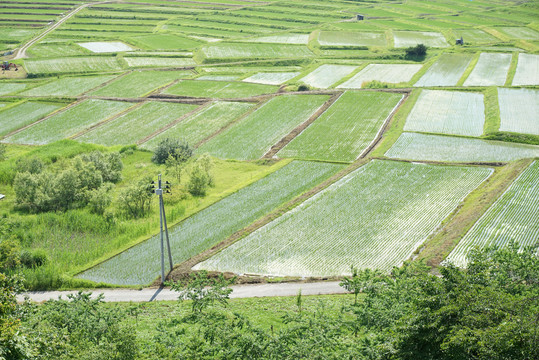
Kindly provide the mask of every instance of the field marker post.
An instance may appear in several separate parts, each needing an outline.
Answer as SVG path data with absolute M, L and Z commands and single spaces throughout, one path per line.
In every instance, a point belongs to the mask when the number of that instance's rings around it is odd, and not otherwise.
M 158 174 L 158 180 L 157 189 L 154 190 L 155 194 L 159 196 L 160 227 L 160 238 L 161 260 L 161 284 L 164 285 L 165 278 L 164 263 L 165 263 L 164 256 L 164 234 L 163 229 L 165 229 L 169 262 L 170 264 L 170 271 L 172 271 L 173 267 L 169 237 L 168 232 L 168 228 L 166 220 L 166 216 L 164 208 L 163 193 L 161 174 Z M 166 181 L 164 191 L 170 193 L 170 183 Z M 152 188 L 154 183 L 152 180 Z

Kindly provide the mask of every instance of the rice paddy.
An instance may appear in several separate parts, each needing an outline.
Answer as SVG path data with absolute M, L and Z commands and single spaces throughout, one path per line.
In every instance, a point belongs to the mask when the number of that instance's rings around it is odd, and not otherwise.
M 515 75 L 513 79 L 512 86 L 539 85 L 539 55 L 521 53 L 519 55 L 517 67 Z
M 483 129 L 485 120 L 483 98 L 483 94 L 451 91 L 427 90 L 423 90 L 408 117 L 404 129 L 406 131 L 411 131 L 435 133 L 469 136 L 479 136 L 483 134 Z
M 539 135 L 539 90 L 523 89 L 516 89 L 498 88 L 498 96 L 500 108 L 500 116 L 501 122 L 500 131 L 504 131 L 536 135 Z
M 377 81 L 387 83 L 405 83 L 410 81 L 415 73 L 421 69 L 422 65 L 418 64 L 370 64 L 347 81 L 337 87 L 337 88 L 352 89 L 358 89 L 363 87 L 364 83 L 376 80 Z
M 258 95 L 275 93 L 278 89 L 276 86 L 238 82 L 213 81 L 199 80 L 181 80 L 180 82 L 166 89 L 163 93 L 172 95 L 193 97 L 216 98 L 241 98 L 254 96 Z
M 78 45 L 95 53 L 100 53 L 121 52 L 129 51 L 133 50 L 133 48 L 121 42 L 88 42 L 84 43 L 78 43 Z
M 490 53 L 481 53 L 478 62 L 469 76 L 464 83 L 464 86 L 502 86 L 505 84 L 512 57 L 512 54 Z
M 0 114 L 0 136 L 4 136 L 9 133 L 25 126 L 31 124 L 63 106 L 59 104 L 49 104 L 33 102 L 29 101 L 1 111 Z
M 464 73 L 468 65 L 472 59 L 472 55 L 466 54 L 455 54 L 445 53 L 439 58 L 415 84 L 416 87 L 441 86 L 455 86 Z
M 300 79 L 300 81 L 310 86 L 318 88 L 327 88 L 331 86 L 346 76 L 350 74 L 358 68 L 356 66 L 340 65 L 327 65 L 327 64 L 319 67 L 309 74 L 304 77 Z
M 297 72 L 274 72 L 276 73 L 269 72 L 264 73 L 258 73 L 251 76 L 243 80 L 245 82 L 256 83 L 260 84 L 273 85 L 279 85 L 292 79 L 296 77 L 301 73 Z
M 429 47 L 447 47 L 449 46 L 443 35 L 440 33 L 432 32 L 410 31 L 394 31 L 394 37 L 395 47 L 400 48 L 414 46 L 418 44 L 423 44 Z

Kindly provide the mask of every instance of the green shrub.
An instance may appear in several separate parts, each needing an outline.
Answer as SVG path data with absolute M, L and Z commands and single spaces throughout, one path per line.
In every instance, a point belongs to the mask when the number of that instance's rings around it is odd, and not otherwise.
M 424 59 L 427 54 L 427 49 L 429 48 L 423 44 L 418 44 L 418 45 L 406 48 L 405 51 L 405 57 L 408 59 Z
M 184 162 L 191 158 L 193 154 L 193 150 L 186 142 L 176 139 L 166 138 L 159 142 L 156 148 L 152 157 L 152 162 L 159 164 L 165 164 L 169 156 L 173 156 L 177 161 Z
M 20 261 L 21 265 L 27 268 L 33 268 L 42 266 L 48 262 L 48 256 L 45 250 L 41 249 L 37 249 L 32 251 L 28 250 L 23 250 L 20 256 Z

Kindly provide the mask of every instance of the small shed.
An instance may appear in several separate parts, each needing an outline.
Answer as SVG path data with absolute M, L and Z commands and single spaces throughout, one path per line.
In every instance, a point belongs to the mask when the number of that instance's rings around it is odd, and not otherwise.
M 459 38 L 461 39 L 456 39 L 456 45 L 462 45 L 464 44 L 463 37 Z
M 363 19 L 365 18 L 364 15 L 358 14 L 356 16 L 356 20 L 359 21 L 365 20 Z

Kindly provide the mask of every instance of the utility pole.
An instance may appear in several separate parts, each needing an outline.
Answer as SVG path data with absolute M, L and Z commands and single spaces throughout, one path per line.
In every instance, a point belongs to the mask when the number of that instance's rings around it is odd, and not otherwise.
M 164 242 L 164 238 L 166 238 L 170 268 L 172 272 L 173 266 L 169 237 L 165 211 L 164 207 L 163 196 L 163 192 L 170 193 L 170 184 L 167 180 L 163 189 L 162 185 L 161 174 L 159 174 L 158 177 L 157 189 L 155 189 L 155 183 L 156 182 L 152 181 L 151 186 L 151 191 L 158 195 L 159 199 L 160 221 L 160 238 L 161 260 L 161 283 L 163 286 L 165 279 L 165 265 Z

